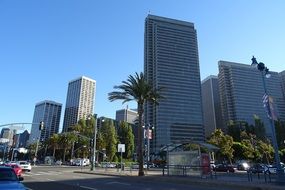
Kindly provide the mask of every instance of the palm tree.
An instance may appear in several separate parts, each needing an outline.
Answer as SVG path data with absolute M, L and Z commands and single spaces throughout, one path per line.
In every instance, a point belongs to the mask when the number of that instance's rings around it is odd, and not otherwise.
M 60 134 L 59 138 L 59 142 L 63 150 L 63 162 L 65 162 L 66 154 L 67 150 L 71 148 L 73 141 L 74 143 L 77 139 L 77 138 L 76 134 L 72 133 L 67 133 L 69 132 Z
M 58 134 L 54 134 L 50 137 L 49 142 L 50 146 L 53 147 L 53 158 L 55 158 L 55 153 L 57 148 L 58 150 L 59 146 L 59 140 L 60 136 Z
M 127 81 L 122 81 L 122 84 L 118 86 L 114 86 L 114 89 L 116 89 L 119 91 L 114 91 L 108 94 L 109 98 L 110 101 L 121 100 L 123 100 L 123 103 L 131 101 L 136 101 L 137 103 L 137 107 L 139 119 L 138 136 L 138 153 L 139 171 L 138 175 L 140 176 L 144 176 L 143 165 L 142 139 L 142 128 L 144 121 L 143 123 L 144 104 L 148 101 L 158 105 L 158 100 L 162 98 L 163 98 L 160 94 L 160 93 L 162 89 L 161 88 L 157 89 L 154 89 L 151 85 L 146 79 L 145 75 L 141 72 L 140 74 L 136 73 L 135 72 L 135 76 L 129 75 Z

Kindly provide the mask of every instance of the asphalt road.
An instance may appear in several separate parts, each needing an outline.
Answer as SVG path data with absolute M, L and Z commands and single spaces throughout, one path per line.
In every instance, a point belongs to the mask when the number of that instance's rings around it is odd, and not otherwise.
M 197 185 L 186 184 L 180 183 L 170 183 L 166 181 L 157 181 L 154 176 L 152 180 L 144 180 L 140 177 L 116 176 L 96 175 L 92 174 L 88 174 L 74 173 L 73 170 L 80 170 L 80 168 L 68 167 L 34 167 L 31 172 L 23 173 L 24 179 L 24 185 L 30 190 L 66 190 L 64 189 L 73 190 L 127 190 L 193 190 L 225 190 L 230 188 L 222 187 L 213 187 Z

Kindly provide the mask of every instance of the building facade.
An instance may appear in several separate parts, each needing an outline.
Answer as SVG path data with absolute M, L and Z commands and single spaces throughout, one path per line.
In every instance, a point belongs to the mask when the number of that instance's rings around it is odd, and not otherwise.
M 43 141 L 49 138 L 54 134 L 57 134 L 59 131 L 60 120 L 62 108 L 62 104 L 52 101 L 46 100 L 36 104 L 34 112 L 33 121 L 34 124 L 32 125 L 31 132 L 29 139 L 29 143 L 34 143 L 38 140 Z M 39 124 L 42 120 L 44 123 L 44 129 L 42 130 L 39 129 Z
M 138 114 L 136 113 L 138 112 L 130 109 L 120 109 L 122 110 L 117 110 L 116 113 L 116 120 L 119 121 L 125 121 L 131 124 L 134 124 L 136 119 L 137 119 Z
M 230 121 L 238 122 L 240 121 L 244 121 L 250 124 L 254 124 L 254 115 L 257 115 L 262 121 L 264 123 L 267 135 L 269 136 L 271 132 L 270 123 L 265 110 L 263 102 L 264 89 L 262 80 L 262 76 L 261 72 L 257 69 L 245 64 L 231 62 L 225 61 L 219 61 L 219 85 L 221 105 L 222 113 L 224 124 L 224 130 L 227 130 L 227 123 Z M 281 86 L 281 78 L 277 72 L 271 72 L 271 78 L 265 78 L 265 81 L 268 93 L 273 99 L 275 107 L 275 113 L 279 119 L 284 120 L 285 118 L 285 105 L 282 93 Z
M 205 132 L 205 136 L 208 137 L 218 128 L 222 128 L 223 124 L 222 123 L 222 116 L 220 103 L 219 88 L 218 81 L 218 77 L 216 76 L 211 75 L 202 81 L 202 95 L 203 109 L 203 113 Z
M 153 151 L 158 151 L 161 147 L 170 143 L 177 143 L 188 140 L 195 141 L 204 141 L 204 133 L 202 107 L 201 88 L 197 38 L 197 34 L 193 23 L 166 18 L 152 15 L 148 15 L 145 21 L 144 60 L 144 72 L 149 83 L 155 88 L 164 87 L 165 91 L 161 94 L 166 98 L 159 102 L 159 106 L 148 103 L 145 108 L 145 124 L 151 124 L 154 129 L 154 137 L 152 142 Z
M 8 146 L 12 146 L 13 144 L 13 138 L 15 134 L 16 130 L 13 130 L 9 128 L 2 128 L 1 133 L 1 138 L 8 139 L 9 143 L 8 141 Z
M 13 147 L 21 148 L 25 148 L 27 145 L 27 143 L 29 139 L 30 134 L 26 129 L 24 132 L 14 135 L 14 138 Z
M 281 71 L 283 72 L 279 73 L 280 77 L 281 77 L 282 89 L 284 99 L 285 101 L 285 71 Z
M 80 119 L 84 118 L 86 119 L 89 115 L 93 115 L 93 110 L 95 99 L 94 101 L 96 86 L 96 81 L 92 79 L 83 76 L 79 78 L 69 82 L 67 96 L 65 110 L 63 126 L 63 131 L 67 131 L 69 127 L 70 127 L 76 124 Z

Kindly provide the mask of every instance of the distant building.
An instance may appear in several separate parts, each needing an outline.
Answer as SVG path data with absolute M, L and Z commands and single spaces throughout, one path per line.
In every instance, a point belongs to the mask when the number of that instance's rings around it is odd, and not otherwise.
M 63 126 L 63 131 L 67 131 L 69 127 L 70 127 L 76 124 L 79 120 L 83 118 L 86 119 L 89 115 L 93 115 L 94 100 L 95 94 L 96 85 L 96 81 L 92 79 L 83 76 L 79 78 L 69 82 L 67 96 L 65 110 Z
M 203 109 L 203 113 L 205 132 L 205 136 L 208 137 L 215 131 L 215 129 L 221 128 L 223 127 L 222 120 L 222 116 L 220 103 L 219 88 L 218 81 L 218 77 L 216 76 L 211 75 L 202 81 L 202 95 Z
M 157 152 L 163 146 L 170 143 L 177 143 L 185 141 L 194 141 L 201 142 L 205 141 L 204 134 L 202 106 L 201 87 L 197 37 L 197 33 L 193 23 L 162 17 L 152 15 L 148 15 L 145 21 L 144 52 L 144 72 L 148 82 L 156 88 L 162 87 L 166 88 L 162 95 L 166 98 L 160 101 L 158 107 L 149 102 L 145 108 L 145 124 L 151 124 L 154 128 L 154 137 L 152 146 Z
M 128 109 L 120 109 L 122 110 L 117 110 L 116 113 L 116 120 L 119 121 L 125 121 L 129 123 L 134 124 L 136 119 L 137 119 L 137 111 L 132 110 Z
M 280 75 L 282 84 L 281 83 L 282 86 L 282 90 L 284 99 L 285 101 L 285 71 L 283 71 L 280 73 L 278 74 Z
M 59 132 L 59 127 L 62 108 L 62 104 L 52 101 L 46 100 L 36 104 L 34 112 L 33 121 L 32 123 L 37 123 L 32 125 L 31 132 L 29 139 L 29 143 L 33 143 L 37 141 L 38 140 L 43 141 L 49 138 L 54 134 L 55 134 Z M 42 120 L 44 123 L 44 128 L 41 132 L 39 129 L 39 124 Z
M 23 133 L 18 134 L 14 135 L 14 138 L 13 147 L 21 148 L 23 147 L 24 149 L 27 145 L 27 143 L 29 139 L 30 134 L 29 133 L 26 129 Z
M 8 128 L 3 128 L 1 131 L 1 138 L 4 138 L 9 140 L 8 145 L 8 146 L 12 146 L 13 144 L 13 137 L 15 133 L 15 130 L 12 130 Z
M 268 137 L 271 133 L 270 123 L 268 119 L 267 114 L 264 107 L 263 100 L 264 91 L 261 72 L 255 68 L 253 68 L 249 65 L 225 61 L 219 61 L 219 85 L 222 113 L 224 124 L 224 130 L 228 130 L 226 126 L 229 121 L 239 122 L 240 121 L 245 121 L 250 124 L 254 124 L 254 115 L 256 115 L 264 122 L 266 130 Z M 278 118 L 284 121 L 285 119 L 285 104 L 281 88 L 281 79 L 278 73 L 271 71 L 271 78 L 265 78 L 266 85 L 268 94 L 273 97 L 274 102 L 275 106 L 275 112 Z

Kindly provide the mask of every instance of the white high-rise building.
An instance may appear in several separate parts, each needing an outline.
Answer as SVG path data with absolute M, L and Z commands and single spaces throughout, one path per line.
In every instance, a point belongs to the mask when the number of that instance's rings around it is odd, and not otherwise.
M 95 96 L 96 86 L 96 81 L 92 79 L 91 79 L 84 76 L 81 77 L 76 79 L 69 82 L 67 96 L 65 110 L 63 127 L 63 131 L 67 131 L 69 127 L 70 127 L 76 124 L 80 119 L 85 118 L 92 114 L 93 116 L 93 110 L 95 99 L 94 101 Z

